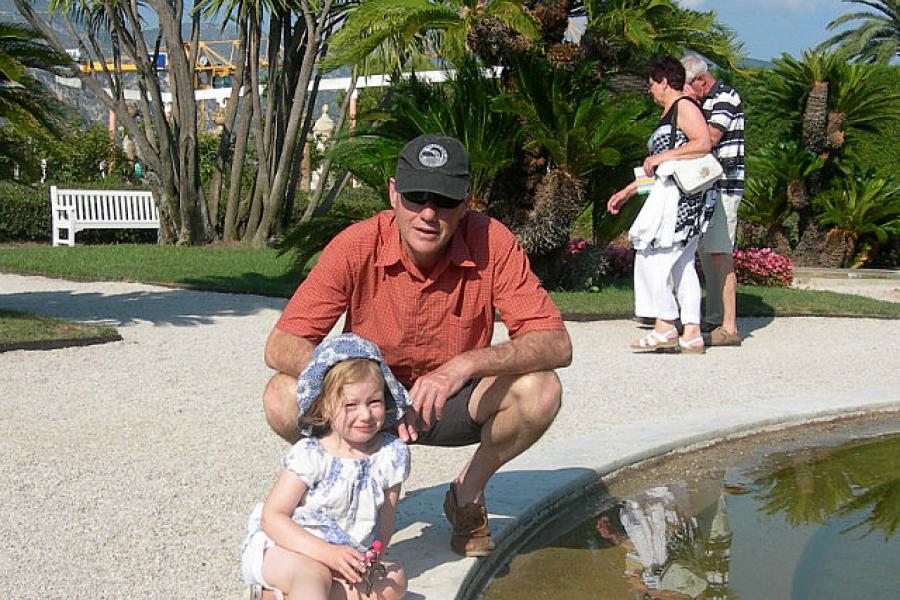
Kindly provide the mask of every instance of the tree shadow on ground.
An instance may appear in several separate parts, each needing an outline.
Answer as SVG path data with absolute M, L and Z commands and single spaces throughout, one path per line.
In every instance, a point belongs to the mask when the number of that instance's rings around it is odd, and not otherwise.
M 410 579 L 427 573 L 438 566 L 453 562 L 467 560 L 452 552 L 449 543 L 452 530 L 443 513 L 443 503 L 448 484 L 410 491 L 398 505 L 396 531 L 402 531 L 408 528 L 412 536 L 392 544 L 389 558 L 402 565 Z M 486 494 L 492 533 L 496 540 L 499 534 L 505 535 L 512 533 L 506 529 L 516 523 L 516 516 L 545 499 L 547 495 L 574 482 L 597 477 L 594 471 L 582 468 L 564 468 L 566 469 L 514 471 L 497 473 L 490 481 Z M 411 593 L 410 598 L 421 597 Z M 502 545 L 497 552 L 503 552 Z
M 255 294 L 272 297 L 289 298 L 300 284 L 303 276 L 287 273 L 279 277 L 273 277 L 255 272 L 247 272 L 239 275 L 229 276 L 211 276 L 200 278 L 184 278 L 180 280 L 179 284 L 189 288 L 207 291 L 216 291 L 230 293 L 244 293 Z
M 247 316 L 266 310 L 281 311 L 286 303 L 284 298 L 267 298 L 254 295 L 201 292 L 189 290 L 174 289 L 155 291 L 130 291 L 123 293 L 82 292 L 74 290 L 24 292 L 0 295 L 0 308 L 26 312 L 115 327 L 131 325 L 141 322 L 149 322 L 155 325 L 192 326 L 211 324 L 218 318 Z

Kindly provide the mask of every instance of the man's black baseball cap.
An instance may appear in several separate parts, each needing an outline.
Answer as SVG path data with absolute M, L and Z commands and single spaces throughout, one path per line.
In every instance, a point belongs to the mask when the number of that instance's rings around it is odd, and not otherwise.
M 469 155 L 460 141 L 454 138 L 435 134 L 425 134 L 417 137 L 405 145 L 401 151 L 398 159 L 395 176 L 395 190 L 401 194 L 412 192 L 429 192 L 458 200 L 464 199 L 469 193 L 471 165 Z

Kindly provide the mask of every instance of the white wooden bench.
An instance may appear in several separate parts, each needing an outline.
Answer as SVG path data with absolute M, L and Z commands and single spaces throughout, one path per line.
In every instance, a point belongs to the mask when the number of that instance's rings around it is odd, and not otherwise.
M 51 185 L 50 194 L 52 217 L 52 246 L 64 245 L 75 246 L 75 233 L 87 229 L 159 229 L 160 225 L 158 209 L 152 193 L 148 191 L 61 189 Z M 66 238 L 61 235 L 64 230 L 68 232 Z

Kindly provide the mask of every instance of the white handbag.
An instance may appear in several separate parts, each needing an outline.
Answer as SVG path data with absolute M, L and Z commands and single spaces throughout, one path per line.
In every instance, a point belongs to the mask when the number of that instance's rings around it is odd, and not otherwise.
M 709 153 L 699 158 L 678 160 L 674 161 L 673 179 L 684 194 L 691 195 L 705 191 L 713 186 L 723 176 L 723 169 L 720 163 L 713 155 Z

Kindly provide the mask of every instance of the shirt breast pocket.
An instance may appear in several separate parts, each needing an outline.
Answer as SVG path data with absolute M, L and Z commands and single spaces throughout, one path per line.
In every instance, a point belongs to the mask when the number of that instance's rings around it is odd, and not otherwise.
M 444 326 L 447 332 L 448 350 L 449 356 L 452 357 L 467 351 L 486 345 L 484 341 L 486 325 L 486 318 L 482 312 L 475 315 L 463 317 L 452 315 L 447 316 Z

